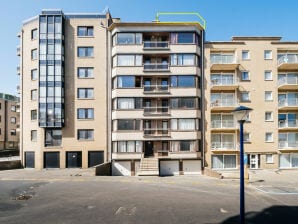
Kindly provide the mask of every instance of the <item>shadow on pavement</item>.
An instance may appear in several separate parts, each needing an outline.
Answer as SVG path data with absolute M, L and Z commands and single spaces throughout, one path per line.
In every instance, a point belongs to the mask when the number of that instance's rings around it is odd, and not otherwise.
M 245 216 L 246 224 L 291 224 L 298 223 L 298 206 L 273 206 L 263 210 L 260 212 L 247 212 Z M 239 215 L 237 215 L 229 218 L 222 222 L 220 223 L 223 224 L 239 224 L 239 219 L 240 221 Z

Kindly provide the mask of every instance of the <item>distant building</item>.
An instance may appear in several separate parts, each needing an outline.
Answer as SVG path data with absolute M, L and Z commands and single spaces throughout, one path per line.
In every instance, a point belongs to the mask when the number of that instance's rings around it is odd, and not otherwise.
M 19 148 L 19 118 L 20 114 L 19 105 L 19 98 L 15 96 L 3 93 L 0 93 L 0 151 L 7 150 L 18 150 Z

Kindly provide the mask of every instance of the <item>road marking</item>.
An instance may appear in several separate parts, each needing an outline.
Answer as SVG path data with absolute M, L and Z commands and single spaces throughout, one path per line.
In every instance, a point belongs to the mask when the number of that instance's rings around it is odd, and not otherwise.
M 136 214 L 136 207 L 130 208 L 123 207 L 119 207 L 115 213 L 115 215 L 121 215 L 132 216 Z
M 220 212 L 223 213 L 228 213 L 228 211 L 222 208 L 220 208 Z
M 273 188 L 273 189 L 275 188 L 279 190 L 282 190 L 282 187 L 265 187 L 265 185 L 262 190 L 262 186 L 261 188 L 259 187 L 255 187 L 257 190 L 263 193 L 267 194 L 282 195 L 298 195 L 298 192 L 276 192 L 268 190 L 265 190 L 264 188 Z

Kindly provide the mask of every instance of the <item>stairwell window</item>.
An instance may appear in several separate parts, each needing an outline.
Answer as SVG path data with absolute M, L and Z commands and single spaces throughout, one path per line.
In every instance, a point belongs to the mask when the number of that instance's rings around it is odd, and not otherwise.
M 94 48 L 92 47 L 78 47 L 78 51 L 77 54 L 78 52 L 78 57 L 93 57 L 94 55 Z
M 250 95 L 248 91 L 242 91 L 241 94 L 241 100 L 242 102 L 246 102 L 250 101 Z
M 250 55 L 248 50 L 243 50 L 242 53 L 242 60 L 249 60 L 250 59 Z
M 242 71 L 241 74 L 241 80 L 244 81 L 249 81 L 250 80 L 250 76 L 249 71 Z
M 269 111 L 271 112 L 265 112 L 265 121 L 273 121 L 273 112 Z
M 272 50 L 265 50 L 264 53 L 264 59 L 267 60 L 271 60 L 272 58 Z
M 272 75 L 272 71 L 265 71 L 264 73 L 264 77 L 265 81 L 272 81 L 273 80 Z
M 79 129 L 78 132 L 78 140 L 93 140 L 94 138 L 94 130 L 92 129 Z
M 93 99 L 94 97 L 94 89 L 92 88 L 78 88 L 78 98 L 81 99 Z
M 94 68 L 92 67 L 79 67 L 78 70 L 78 78 L 93 78 L 94 76 Z
M 265 91 L 265 101 L 272 101 L 273 100 L 272 91 Z
M 265 142 L 273 142 L 273 133 L 271 132 L 266 132 L 265 135 Z

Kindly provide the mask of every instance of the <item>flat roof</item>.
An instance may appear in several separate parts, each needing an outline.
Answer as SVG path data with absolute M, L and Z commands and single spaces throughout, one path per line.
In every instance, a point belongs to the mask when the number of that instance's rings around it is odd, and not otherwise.
M 252 40 L 256 41 L 259 40 L 263 41 L 264 40 L 279 41 L 283 38 L 282 37 L 276 36 L 233 36 L 232 39 L 232 41 L 239 41 Z

